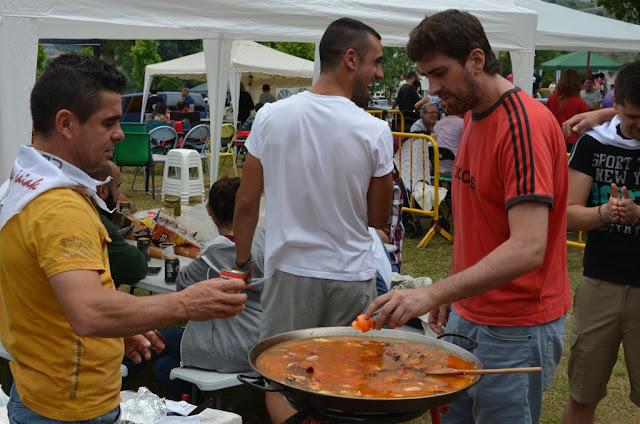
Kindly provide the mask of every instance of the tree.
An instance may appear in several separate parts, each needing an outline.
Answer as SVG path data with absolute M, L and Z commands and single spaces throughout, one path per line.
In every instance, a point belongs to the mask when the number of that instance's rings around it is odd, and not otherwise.
M 43 45 L 38 45 L 37 60 L 36 78 L 40 76 L 44 70 L 46 66 L 49 57 L 45 50 L 45 46 Z
M 640 22 L 640 0 L 595 0 L 596 4 L 605 8 L 610 13 L 614 15 L 616 19 L 632 23 L 636 23 Z
M 415 63 L 408 58 L 404 47 L 383 47 L 383 58 L 382 65 L 384 73 L 383 79 L 376 81 L 372 87 L 372 95 L 377 92 L 383 92 L 385 97 L 390 98 L 394 98 L 399 87 L 402 75 L 406 76 L 408 72 L 417 69 Z
M 266 46 L 285 53 L 308 60 L 314 61 L 315 56 L 315 43 L 287 42 L 259 42 Z
M 154 40 L 136 40 L 134 44 L 131 48 L 131 55 L 133 67 L 132 66 L 131 76 L 134 83 L 141 87 L 144 79 L 145 69 L 146 65 L 157 63 L 163 61 L 158 53 L 158 42 Z

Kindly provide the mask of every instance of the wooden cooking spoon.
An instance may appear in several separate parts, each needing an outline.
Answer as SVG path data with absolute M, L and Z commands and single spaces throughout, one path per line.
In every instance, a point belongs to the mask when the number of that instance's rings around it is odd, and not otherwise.
M 543 368 L 539 367 L 523 367 L 521 368 L 512 368 L 490 369 L 461 369 L 449 368 L 427 369 L 423 370 L 424 374 L 435 375 L 454 375 L 477 374 L 500 374 L 509 373 L 532 372 L 541 372 Z

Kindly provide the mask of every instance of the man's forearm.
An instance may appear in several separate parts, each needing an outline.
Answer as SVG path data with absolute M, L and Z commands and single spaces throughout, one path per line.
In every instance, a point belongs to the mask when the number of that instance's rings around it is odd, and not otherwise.
M 234 236 L 236 247 L 236 257 L 238 261 L 243 263 L 250 259 L 252 241 L 258 221 L 259 213 L 259 207 L 249 209 L 241 208 L 237 208 L 234 217 L 234 222 L 233 226 L 234 232 Z
M 541 253 L 525 243 L 512 240 L 507 240 L 488 255 L 470 268 L 450 275 L 428 287 L 437 304 L 446 304 L 483 293 L 501 286 L 542 265 L 540 259 Z
M 606 217 L 605 219 L 606 211 L 602 208 L 607 208 L 606 204 L 600 207 L 600 211 L 597 207 L 588 207 L 576 204 L 567 206 L 567 231 L 589 231 L 607 224 Z

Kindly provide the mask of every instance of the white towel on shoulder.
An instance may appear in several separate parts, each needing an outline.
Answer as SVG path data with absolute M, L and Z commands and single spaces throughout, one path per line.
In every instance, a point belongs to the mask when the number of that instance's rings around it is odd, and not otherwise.
M 9 180 L 5 181 L 0 188 L 0 231 L 10 218 L 18 214 L 34 199 L 41 194 L 49 190 L 59 188 L 68 188 L 93 198 L 97 205 L 103 209 L 109 210 L 103 200 L 96 195 L 96 186 L 109 182 L 110 178 L 103 182 L 94 180 L 83 171 L 58 157 L 41 152 L 30 146 L 20 146 L 18 157 L 14 162 Z

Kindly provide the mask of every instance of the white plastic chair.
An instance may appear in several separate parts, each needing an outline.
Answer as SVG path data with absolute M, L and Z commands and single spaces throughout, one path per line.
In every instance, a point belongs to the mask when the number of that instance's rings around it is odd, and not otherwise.
M 161 198 L 164 203 L 166 195 L 174 195 L 180 198 L 181 205 L 188 205 L 190 196 L 199 196 L 204 203 L 205 195 L 202 163 L 200 155 L 196 150 L 186 149 L 172 149 L 167 153 L 163 176 L 162 194 Z

